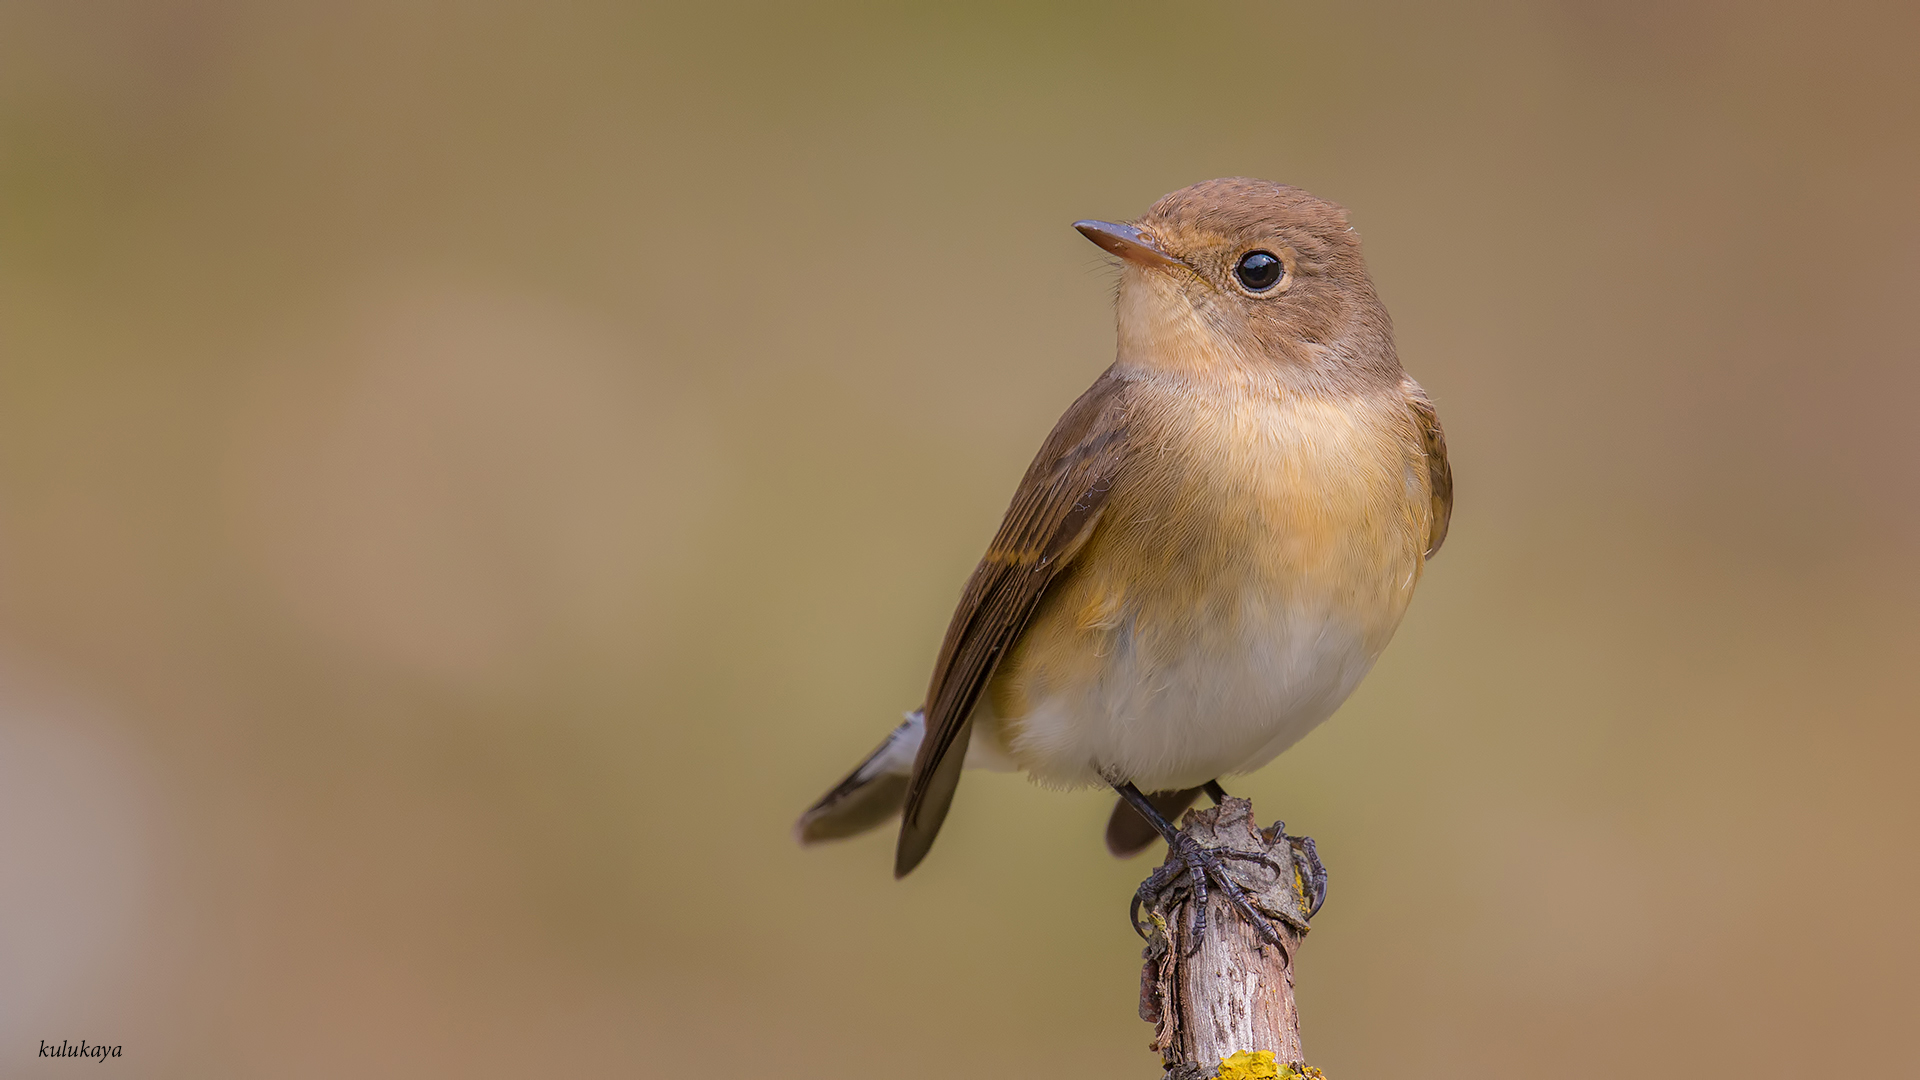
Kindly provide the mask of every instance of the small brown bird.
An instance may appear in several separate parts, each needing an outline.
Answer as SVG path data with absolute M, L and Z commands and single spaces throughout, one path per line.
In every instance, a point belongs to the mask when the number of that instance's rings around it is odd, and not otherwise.
M 1309 733 L 1348 697 L 1387 645 L 1449 523 L 1453 483 L 1435 407 L 1398 363 L 1389 317 L 1376 295 L 1344 208 L 1292 187 L 1251 179 L 1219 179 L 1167 194 L 1133 225 L 1082 220 L 1074 227 L 1120 260 L 1117 361 L 1066 411 L 1026 472 L 990 548 L 967 584 L 935 664 L 925 704 L 798 822 L 803 843 L 856 834 L 904 810 L 894 873 L 903 877 L 925 857 L 949 809 L 963 765 L 1021 770 L 1048 787 L 1112 786 L 1123 796 L 1107 829 L 1115 854 L 1140 851 L 1204 790 L 1222 798 L 1216 778 L 1257 769 Z

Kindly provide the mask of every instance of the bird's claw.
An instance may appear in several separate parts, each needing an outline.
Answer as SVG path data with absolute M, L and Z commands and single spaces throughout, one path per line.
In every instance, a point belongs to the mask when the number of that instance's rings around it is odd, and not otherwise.
M 1285 840 L 1291 848 L 1295 865 L 1309 903 L 1306 918 L 1311 919 L 1323 907 L 1327 895 L 1328 873 L 1318 855 L 1315 842 L 1310 836 L 1295 836 L 1285 833 L 1285 821 L 1276 820 L 1272 826 L 1261 832 L 1269 843 Z
M 1306 890 L 1311 900 L 1306 918 L 1311 919 L 1324 905 L 1327 893 L 1328 873 L 1317 853 L 1315 842 L 1310 836 L 1285 836 L 1294 854 L 1294 858 L 1304 872 Z
M 1222 864 L 1225 859 L 1234 858 L 1257 863 L 1279 874 L 1287 873 L 1275 861 L 1265 855 L 1222 848 L 1205 848 L 1186 834 L 1179 834 L 1172 845 L 1168 860 L 1153 871 L 1137 890 L 1130 906 L 1130 917 L 1135 929 L 1143 938 L 1148 936 L 1139 919 L 1139 908 L 1144 903 L 1156 904 L 1168 890 L 1181 887 L 1181 879 L 1186 878 L 1185 888 L 1191 894 L 1193 911 L 1190 926 L 1191 952 L 1198 952 L 1206 930 L 1206 907 L 1210 885 L 1219 889 L 1238 913 L 1252 926 L 1263 942 L 1285 951 L 1285 941 L 1266 916 L 1255 909 L 1242 888 L 1227 874 Z

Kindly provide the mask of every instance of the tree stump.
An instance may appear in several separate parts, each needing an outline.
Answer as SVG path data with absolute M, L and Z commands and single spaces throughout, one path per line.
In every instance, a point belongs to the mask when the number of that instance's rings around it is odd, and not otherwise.
M 1218 807 L 1188 811 L 1181 830 L 1204 848 L 1262 855 L 1290 873 L 1278 873 L 1262 863 L 1233 857 L 1222 860 L 1225 871 L 1243 890 L 1254 908 L 1271 918 L 1284 943 L 1284 950 L 1267 945 L 1217 888 L 1208 889 L 1204 933 L 1196 948 L 1191 936 L 1194 895 L 1186 875 L 1176 877 L 1156 895 L 1142 897 L 1150 930 L 1142 976 L 1140 1014 L 1157 1028 L 1152 1048 L 1160 1052 L 1168 1080 L 1196 1080 L 1200 1078 L 1319 1077 L 1303 1061 L 1291 961 L 1308 927 L 1310 865 L 1280 823 L 1266 830 L 1254 823 L 1250 801 L 1231 797 Z

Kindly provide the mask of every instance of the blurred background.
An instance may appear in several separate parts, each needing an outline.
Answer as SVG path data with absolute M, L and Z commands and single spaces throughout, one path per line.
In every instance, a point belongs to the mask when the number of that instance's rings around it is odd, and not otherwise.
M 1231 786 L 1317 840 L 1335 876 L 1298 973 L 1308 1056 L 1337 1077 L 1610 1077 L 1639 1062 L 1676 1075 L 1732 1076 L 1793 1063 L 1837 1076 L 1920 1073 L 1917 891 L 1920 496 L 1914 296 L 1920 281 L 1920 20 L 1909 5 L 1694 3 L 881 5 L 0 2 L 0 1076 L 53 1075 L 38 1040 L 122 1044 L 119 1074 L 158 1077 L 680 1075 L 1155 1078 L 1125 901 L 1148 864 L 1112 862 L 1099 844 L 1108 797 L 1046 793 L 1011 775 L 971 777 L 929 863 L 894 883 L 890 832 L 803 853 L 791 820 L 919 699 L 951 605 L 1040 438 L 1111 357 L 1111 270 L 1069 221 L 1135 216 L 1163 192 L 1220 174 L 1282 179 L 1351 207 L 1407 364 L 1440 404 L 1460 489 L 1453 529 L 1392 649 L 1339 717 L 1272 766 Z

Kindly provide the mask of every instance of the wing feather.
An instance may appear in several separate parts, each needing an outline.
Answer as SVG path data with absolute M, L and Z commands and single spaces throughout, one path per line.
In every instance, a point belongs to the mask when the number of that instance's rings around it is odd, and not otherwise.
M 1432 505 L 1432 516 L 1425 556 L 1431 558 L 1439 550 L 1447 535 L 1453 504 L 1453 481 L 1444 434 L 1435 406 L 1422 387 L 1410 377 L 1403 377 L 1402 387 L 1421 431 L 1428 466 Z
M 1127 381 L 1108 371 L 1066 411 L 1030 465 L 987 552 L 970 579 L 952 619 L 934 669 L 925 706 L 927 734 L 917 756 L 907 794 L 896 857 L 895 876 L 905 876 L 926 856 L 948 811 L 964 760 L 973 709 L 1001 659 L 1017 640 L 1049 586 L 1069 564 L 1095 530 L 1126 457 Z

